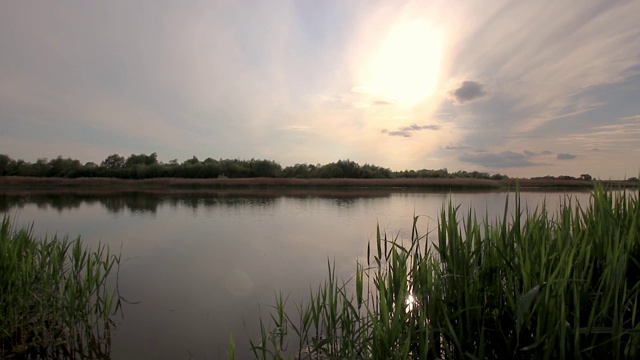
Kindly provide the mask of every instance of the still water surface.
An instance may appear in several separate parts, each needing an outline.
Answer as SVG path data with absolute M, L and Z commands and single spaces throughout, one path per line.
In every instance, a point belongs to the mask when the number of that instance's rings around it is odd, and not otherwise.
M 225 358 L 229 336 L 233 333 L 239 359 L 248 358 L 249 338 L 256 338 L 259 332 L 258 313 L 270 310 L 276 292 L 288 293 L 291 301 L 299 301 L 324 280 L 328 260 L 335 263 L 337 276 L 345 279 L 352 275 L 358 258 L 365 262 L 367 242 L 375 239 L 376 225 L 389 235 L 409 239 L 414 214 L 420 216 L 419 228 L 423 233 L 436 229 L 439 211 L 450 201 L 460 207 L 461 215 L 472 209 L 482 218 L 486 213 L 492 220 L 503 214 L 507 192 L 413 192 L 384 190 L 374 191 L 265 191 L 246 193 L 155 194 L 135 193 L 102 195 L 70 194 L 18 196 L 0 195 L 0 214 L 8 213 L 21 224 L 33 224 L 35 234 L 81 236 L 87 245 L 108 244 L 113 251 L 121 251 L 123 262 L 120 269 L 119 286 L 121 295 L 136 305 L 125 304 L 122 318 L 118 318 L 111 353 L 113 359 L 161 358 L 172 359 L 210 359 Z M 546 199 L 548 209 L 552 214 L 567 194 L 586 205 L 590 192 L 521 192 L 522 203 L 533 209 Z

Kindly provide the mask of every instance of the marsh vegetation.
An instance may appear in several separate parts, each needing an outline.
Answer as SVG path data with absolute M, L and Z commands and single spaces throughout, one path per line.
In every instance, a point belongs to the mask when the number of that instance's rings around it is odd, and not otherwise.
M 366 260 L 356 263 L 355 274 L 351 279 L 338 279 L 330 262 L 326 281 L 310 293 L 307 300 L 296 302 L 292 312 L 288 296 L 277 295 L 273 309 L 260 323 L 261 336 L 251 342 L 254 357 L 261 359 L 305 358 L 312 359 L 537 359 L 579 358 L 634 359 L 640 355 L 640 210 L 637 194 L 611 193 L 596 188 L 588 204 L 575 203 L 568 197 L 556 213 L 549 214 L 544 205 L 532 210 L 522 206 L 517 195 L 513 216 L 508 216 L 507 201 L 502 219 L 480 218 L 472 210 L 464 214 L 452 203 L 442 209 L 438 223 L 436 244 L 430 244 L 419 228 L 419 218 L 415 217 L 411 238 L 390 237 L 378 230 L 376 240 L 368 246 Z
M 116 288 L 109 283 L 109 275 L 117 271 L 121 258 L 111 253 L 106 246 L 100 246 L 92 251 L 86 249 L 79 238 L 72 240 L 68 238 L 39 238 L 33 235 L 30 227 L 16 228 L 6 215 L 1 222 L 0 233 L 0 358 L 8 359 L 55 358 L 109 358 L 111 344 L 112 314 L 119 309 L 120 299 L 116 293 Z

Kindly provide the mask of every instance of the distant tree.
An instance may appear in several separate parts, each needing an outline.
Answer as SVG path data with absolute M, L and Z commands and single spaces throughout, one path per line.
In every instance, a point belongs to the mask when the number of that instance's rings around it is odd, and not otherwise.
M 79 160 L 68 158 L 64 159 L 61 155 L 56 158 L 51 160 L 47 165 L 47 171 L 45 175 L 49 177 L 77 177 L 77 171 L 83 167 Z
M 501 173 L 497 173 L 491 176 L 492 181 L 493 180 L 505 180 L 509 178 L 507 175 L 499 174 Z
M 114 154 L 109 156 L 101 163 L 101 167 L 102 166 L 109 169 L 118 169 L 123 167 L 125 163 L 125 158 L 116 154 Z
M 581 180 L 591 181 L 592 180 L 592 176 L 588 174 L 581 174 L 580 177 Z
M 390 169 L 384 168 L 374 165 L 365 163 L 364 165 L 360 167 L 360 178 L 389 178 L 394 177 Z
M 47 176 L 47 171 L 49 167 L 48 162 L 46 158 L 39 158 L 36 163 L 32 163 L 22 162 L 19 166 L 17 175 L 23 176 L 27 176 L 42 177 Z
M 194 155 L 192 158 L 192 159 L 187 160 L 183 162 L 183 165 L 191 165 L 200 164 L 200 162 L 198 158 Z
M 266 160 L 259 160 L 251 159 L 250 164 L 250 176 L 255 177 L 277 177 L 281 175 L 282 169 L 280 165 L 274 161 Z
M 313 177 L 313 174 L 316 169 L 315 165 L 305 163 L 301 164 L 297 163 L 296 165 L 290 166 L 285 167 L 282 171 L 282 176 L 288 178 L 306 178 Z
M 551 175 L 545 175 L 547 176 L 537 177 L 533 177 L 530 179 L 539 180 L 556 180 L 556 177 Z
M 360 178 L 360 165 L 357 163 L 348 159 L 346 160 L 340 160 L 335 164 L 341 170 L 342 176 L 333 176 L 333 177 L 356 178 Z
M 221 169 L 220 162 L 209 157 L 202 162 L 202 177 L 205 178 L 218 178 L 221 173 Z
M 244 160 L 234 159 L 226 159 L 220 161 L 220 174 L 226 176 L 230 178 L 237 178 L 250 177 L 251 171 L 249 162 Z
M 4 154 L 0 154 L 0 176 L 5 176 L 10 174 L 15 164 L 15 161 L 9 157 L 10 156 Z
M 135 165 L 153 165 L 158 164 L 157 155 L 155 152 L 150 155 L 142 154 L 137 155 L 133 154 L 129 156 L 126 160 L 124 164 L 125 167 L 131 167 Z
M 145 159 L 145 165 L 154 165 L 158 164 L 157 153 L 154 152 Z M 195 159 L 195 156 L 194 157 Z

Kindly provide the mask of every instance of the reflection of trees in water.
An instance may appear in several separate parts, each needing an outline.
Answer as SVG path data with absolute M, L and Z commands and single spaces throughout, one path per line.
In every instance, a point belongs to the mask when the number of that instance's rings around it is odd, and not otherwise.
M 229 207 L 246 206 L 272 206 L 277 200 L 277 196 L 266 198 L 200 195 L 162 195 L 136 192 L 138 193 L 121 193 L 104 195 L 76 194 L 71 193 L 43 194 L 33 195 L 27 198 L 17 195 L 0 195 L 0 211 L 7 212 L 14 208 L 22 208 L 28 204 L 33 204 L 39 209 L 53 209 L 58 211 L 79 209 L 83 205 L 101 204 L 109 213 L 119 213 L 125 211 L 155 214 L 159 206 L 166 205 L 173 207 L 185 207 L 195 210 L 201 207 L 207 208 L 221 206 Z
M 21 208 L 28 204 L 34 204 L 39 209 L 47 209 L 51 208 L 60 212 L 66 209 L 77 209 L 84 203 L 88 202 L 90 200 L 68 194 L 56 194 L 34 195 L 26 195 L 0 195 L 0 211 L 7 212 L 13 208 Z
M 191 196 L 187 197 L 181 196 L 173 197 L 167 200 L 174 207 L 183 206 L 196 211 L 199 208 L 209 208 L 222 206 L 232 208 L 232 207 L 247 206 L 273 206 L 278 200 L 280 196 L 265 197 L 255 198 L 257 197 L 222 196 Z
M 40 209 L 53 209 L 59 211 L 79 209 L 82 205 L 89 205 L 100 204 L 106 208 L 110 213 L 118 213 L 126 209 L 135 212 L 150 212 L 155 213 L 157 208 L 163 201 L 156 196 L 136 193 L 125 193 L 102 195 L 67 193 L 46 193 L 42 194 L 32 195 L 25 199 L 23 196 L 11 195 L 0 195 L 0 211 L 7 212 L 12 208 L 21 208 L 28 204 L 33 204 Z
M 0 196 L 0 211 L 5 212 L 6 212 L 13 207 L 19 204 L 18 203 L 18 202 L 11 198 L 6 196 Z
M 162 200 L 156 196 L 142 193 L 129 193 L 125 194 L 121 194 L 107 197 L 101 200 L 101 204 L 111 213 L 118 213 L 127 210 L 132 212 L 151 213 L 155 214 L 158 207 L 162 204 Z
M 230 193 L 226 192 L 214 193 L 187 193 L 167 194 L 144 192 L 118 192 L 102 194 L 79 192 L 24 193 L 0 194 L 0 211 L 7 212 L 14 208 L 21 208 L 28 204 L 34 204 L 40 209 L 53 209 L 59 212 L 66 210 L 78 210 L 81 206 L 100 204 L 110 213 L 119 213 L 126 210 L 137 213 L 148 213 L 155 214 L 160 206 L 185 207 L 194 210 L 202 208 L 224 207 L 228 208 L 241 207 L 266 207 L 275 205 L 282 197 L 305 199 L 323 199 L 333 202 L 338 206 L 349 207 L 365 199 L 390 196 L 390 192 L 386 191 L 367 193 L 356 191 L 325 191 L 317 193 L 312 192 L 282 192 L 270 190 L 271 191 L 256 191 L 248 193 Z

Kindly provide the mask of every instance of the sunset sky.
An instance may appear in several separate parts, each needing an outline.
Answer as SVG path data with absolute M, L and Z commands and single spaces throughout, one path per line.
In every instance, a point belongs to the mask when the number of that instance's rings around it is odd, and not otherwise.
M 362 164 L 371 163 L 396 170 L 421 169 L 477 170 L 514 176 L 571 175 L 586 173 L 603 179 L 639 176 L 640 165 L 640 1 L 497 1 L 348 1 L 342 0 L 278 1 L 164 0 L 54 1 L 8 0 L 0 2 L 0 153 L 28 161 L 59 155 L 99 163 L 112 153 L 123 155 L 157 152 L 161 161 L 211 158 L 270 159 L 286 166 L 298 163 L 323 164 L 347 158 Z

